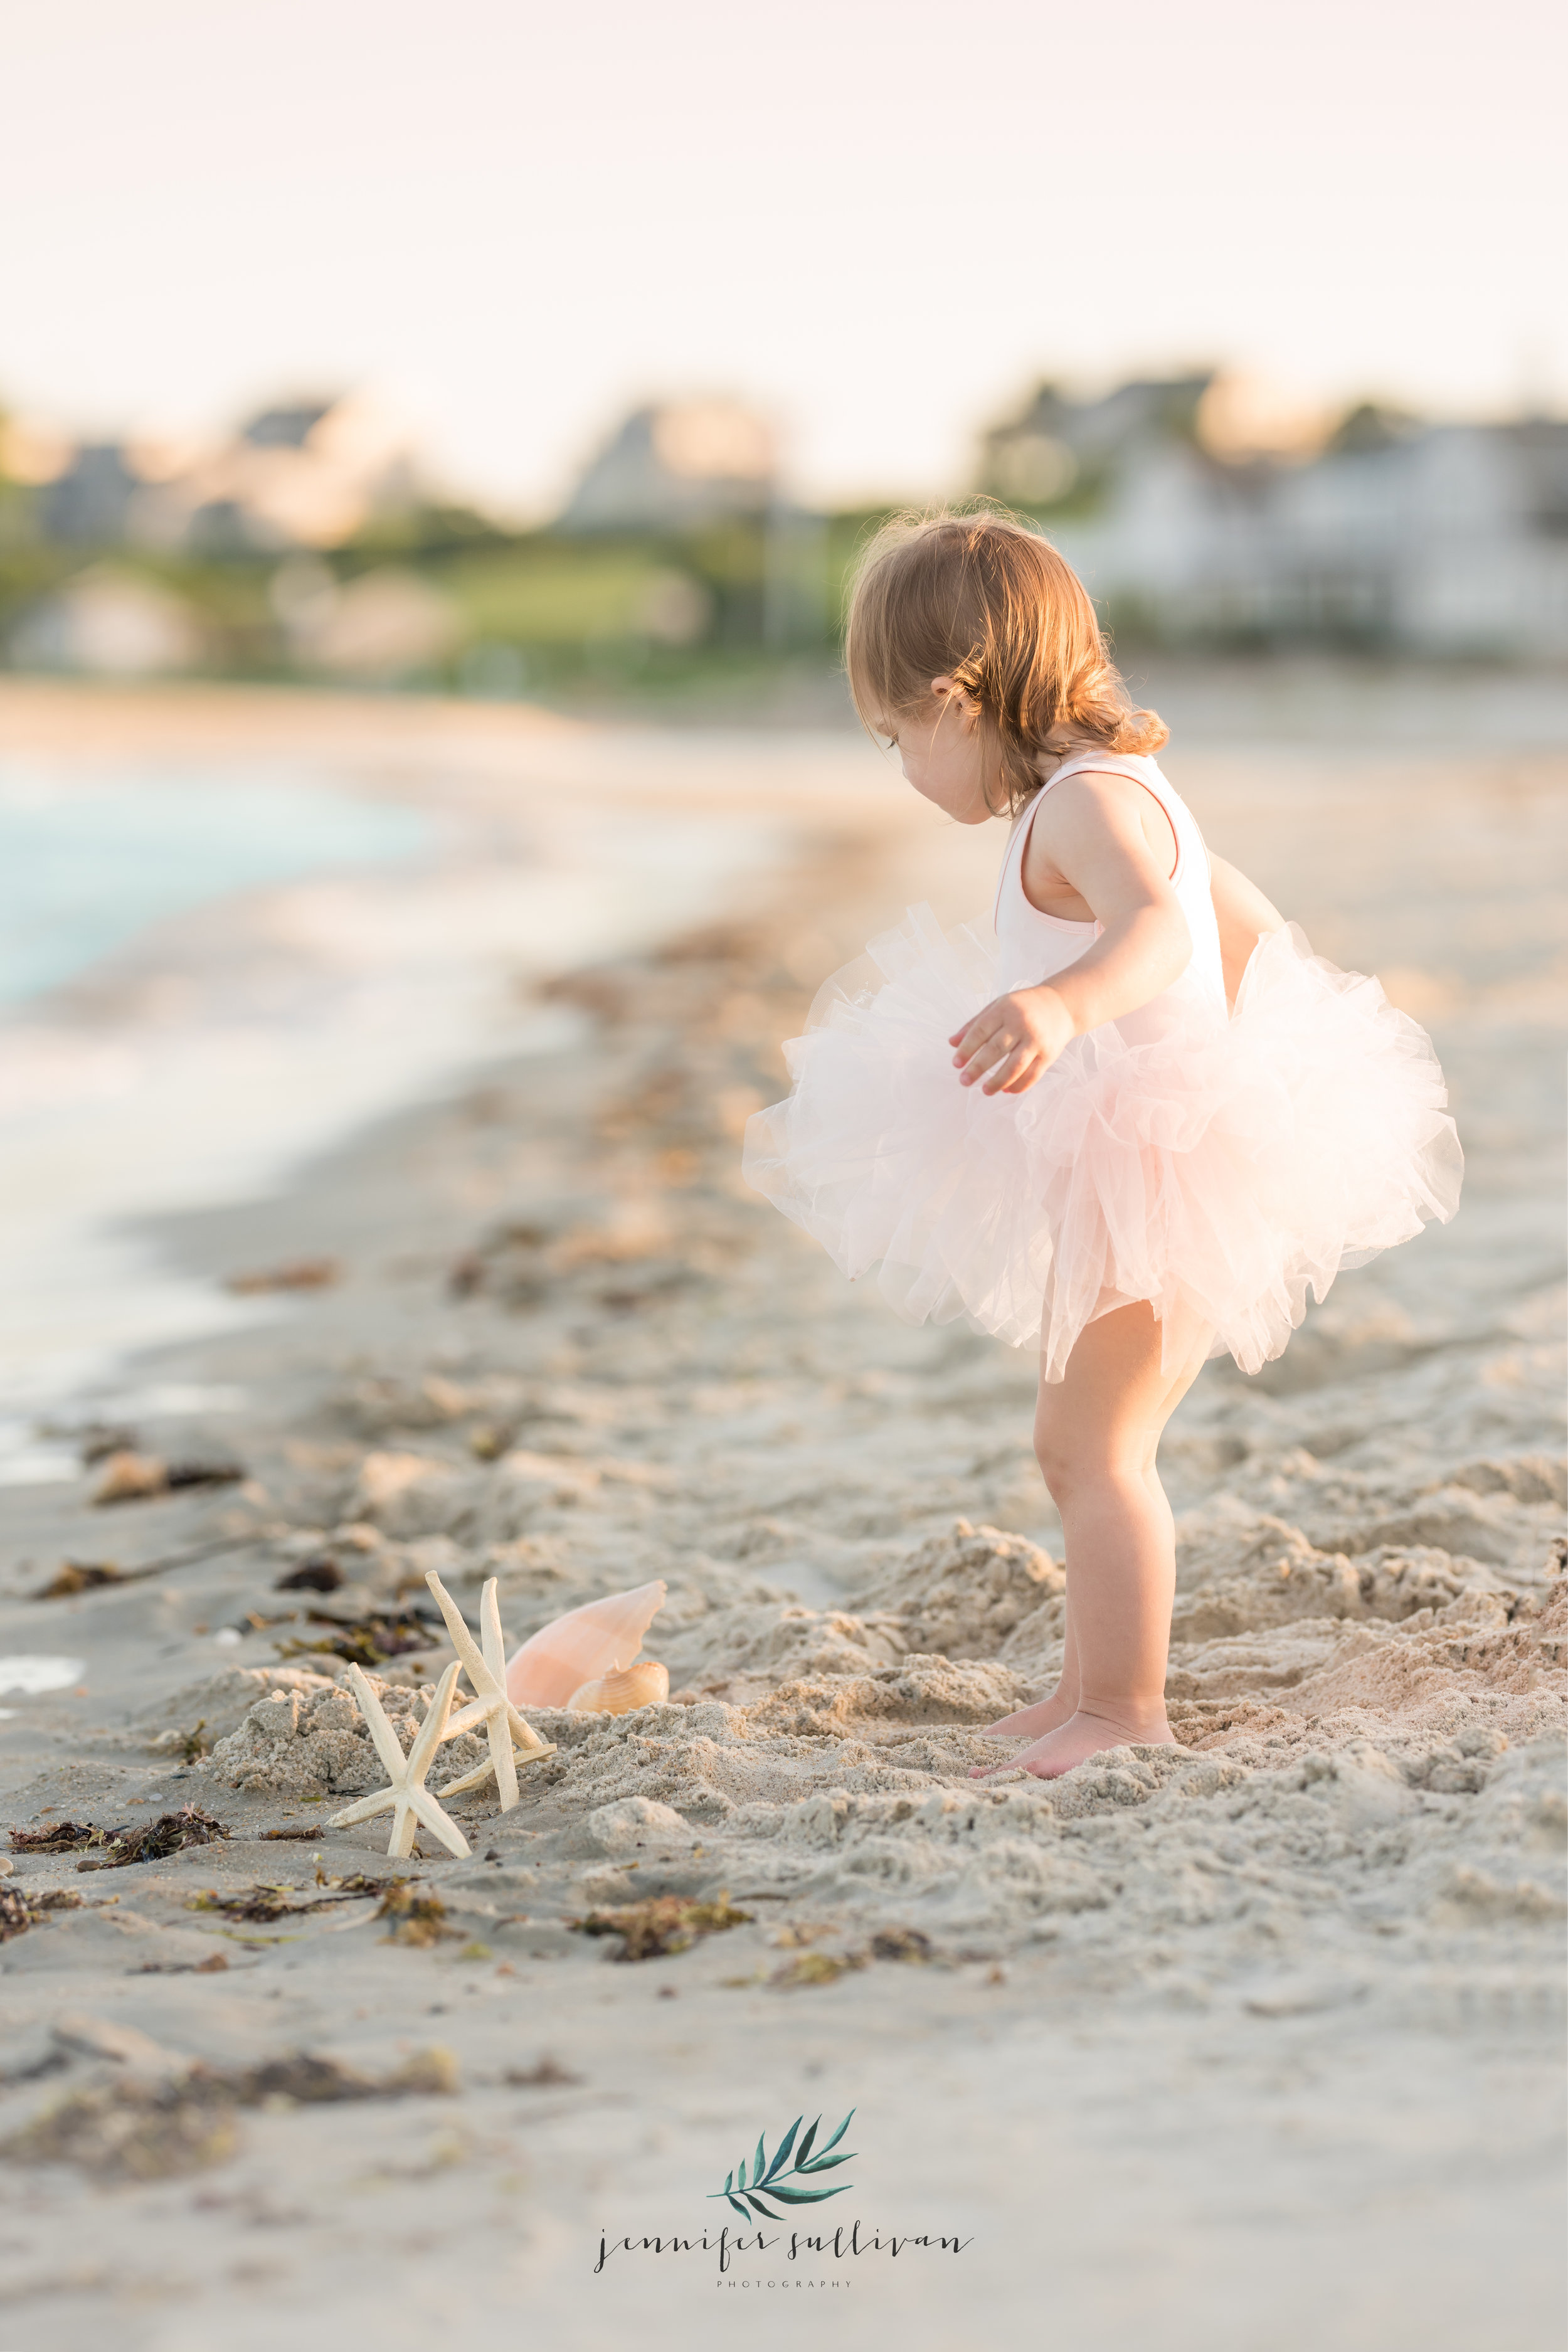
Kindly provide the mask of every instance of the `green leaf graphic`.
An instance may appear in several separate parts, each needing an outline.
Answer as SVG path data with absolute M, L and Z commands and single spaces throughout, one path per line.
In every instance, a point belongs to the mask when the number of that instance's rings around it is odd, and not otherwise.
M 780 2145 L 768 2168 L 765 2179 L 770 2180 L 783 2168 L 794 2144 L 802 2118 L 797 2116 Z
M 813 2189 L 794 2188 L 782 2184 L 774 2184 L 768 2189 L 768 2195 L 785 2204 L 795 2205 L 819 2201 L 847 2191 L 853 2184 L 842 2184 L 834 2188 Z
M 846 2192 L 852 2183 L 815 2189 L 799 2185 L 802 2178 L 853 2161 L 855 2151 L 830 2154 L 844 2136 L 856 2110 L 851 2109 L 818 2155 L 810 2156 L 822 2118 L 816 2118 L 795 2146 L 803 2117 L 797 2116 L 781 2139 L 770 2164 L 767 2158 L 764 2134 L 760 2135 L 752 2158 L 741 2161 L 738 2170 L 727 2174 L 722 2189 L 710 2194 L 711 2199 L 723 2199 L 745 2220 L 749 2210 L 770 2220 L 782 2218 L 763 2198 L 788 2208 L 820 2201 Z M 795 2150 L 793 2166 L 787 2159 Z

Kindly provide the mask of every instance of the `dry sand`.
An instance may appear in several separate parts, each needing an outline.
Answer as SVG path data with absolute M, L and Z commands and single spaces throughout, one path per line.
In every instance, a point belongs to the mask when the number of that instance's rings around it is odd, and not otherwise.
M 1180 1412 L 1162 1456 L 1182 1538 L 1170 1694 L 1177 1749 L 1118 1751 L 1053 1784 L 966 1778 L 1007 1753 L 975 1727 L 1047 1681 L 1060 1636 L 1059 1533 L 1028 1449 L 1033 1366 L 989 1340 L 900 1326 L 740 1184 L 737 1139 L 818 979 L 918 898 L 972 912 L 998 850 L 868 789 L 822 790 L 834 752 L 765 755 L 795 860 L 700 935 L 555 982 L 577 1040 L 357 1139 L 283 1200 L 172 1222 L 161 1240 L 190 1275 L 329 1255 L 347 1272 L 275 1325 L 163 1351 L 149 1376 L 246 1389 L 244 1415 L 144 1431 L 169 1455 L 238 1450 L 247 1482 L 94 1509 L 89 1483 L 10 1498 L 0 1649 L 80 1658 L 83 1695 L 14 1698 L 0 1738 L 5 1820 L 137 1823 L 191 1801 L 223 1820 L 228 1842 L 88 1875 L 71 1854 L 21 1856 L 0 1889 L 85 1895 L 0 1946 L 4 2294 L 28 2335 L 165 2351 L 416 2340 L 487 2323 L 542 2343 L 781 2341 L 976 2347 L 1021 2327 L 1096 2348 L 1532 2352 L 1560 2341 L 1556 2147 L 1563 2034 L 1564 1609 L 1555 1045 L 1561 760 L 1172 756 L 1206 830 L 1339 960 L 1373 969 L 1438 1038 L 1471 1165 L 1458 1222 L 1342 1282 L 1261 1379 L 1212 1365 Z M 454 1800 L 475 1852 L 406 1865 L 453 1932 L 412 1944 L 351 1888 L 309 1912 L 322 1880 L 386 1874 L 384 1834 L 321 1825 L 375 1773 L 335 1655 L 289 1647 L 419 1598 L 434 1566 L 472 1616 L 492 1574 L 511 1642 L 585 1597 L 663 1576 L 670 1591 L 645 1647 L 670 1666 L 672 1702 L 616 1721 L 535 1714 L 556 1754 L 527 1770 L 516 1811 Z M 853 2107 L 851 2190 L 821 2209 L 865 2250 L 787 2258 L 788 2221 L 721 2273 L 714 2252 L 620 2252 L 595 2274 L 600 2239 L 742 2229 L 712 2193 L 762 2132 Z M 750 1919 L 637 1966 L 569 1926 L 591 1910 L 663 1895 L 728 1900 Z M 33 1601 L 66 1558 L 133 1568 L 212 1541 L 232 1548 L 131 1584 Z M 388 2084 L 395 2097 L 313 2103 L 299 2052 Z M 419 1718 L 440 1650 L 377 1669 L 403 1723 Z M 192 1904 L 287 1880 L 293 1916 L 245 1918 Z M 278 1586 L 323 1559 L 342 1580 L 331 1594 Z M 963 2251 L 887 2243 L 889 2234 L 961 2236 Z

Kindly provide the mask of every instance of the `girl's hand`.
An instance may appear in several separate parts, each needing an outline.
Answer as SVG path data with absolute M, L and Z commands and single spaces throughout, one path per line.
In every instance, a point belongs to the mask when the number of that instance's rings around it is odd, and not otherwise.
M 983 1092 L 1021 1094 L 1033 1086 L 1077 1033 L 1071 1014 L 1054 987 L 1043 984 L 1001 996 L 981 1011 L 965 1029 L 949 1037 L 963 1086 L 969 1087 L 984 1077 Z

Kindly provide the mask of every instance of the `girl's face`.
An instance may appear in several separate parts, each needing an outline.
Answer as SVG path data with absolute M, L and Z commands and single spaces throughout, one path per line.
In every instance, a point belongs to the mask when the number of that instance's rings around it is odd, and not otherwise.
M 903 774 L 913 788 L 960 824 L 979 825 L 997 814 L 985 796 L 983 742 L 974 705 L 949 677 L 932 680 L 932 700 L 922 709 L 884 725 L 900 754 Z

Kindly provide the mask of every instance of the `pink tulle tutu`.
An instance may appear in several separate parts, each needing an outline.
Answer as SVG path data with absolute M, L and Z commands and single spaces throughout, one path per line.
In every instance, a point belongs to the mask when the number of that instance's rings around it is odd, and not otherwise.
M 1311 1291 L 1321 1302 L 1336 1275 L 1455 1213 L 1463 1163 L 1441 1071 L 1426 1032 L 1390 1004 L 1376 981 L 1324 962 L 1293 925 L 1259 940 L 1232 1013 L 1195 988 L 1074 1040 L 1031 1090 L 1015 1097 L 961 1087 L 947 1037 L 1005 987 L 994 940 L 978 925 L 944 933 L 923 906 L 869 949 L 883 984 L 857 988 L 853 966 L 819 992 L 806 1034 L 785 1046 L 795 1090 L 748 1124 L 743 1172 L 853 1279 L 879 1265 L 882 1296 L 908 1321 L 962 1322 L 1018 1346 L 1040 1343 L 1046 1378 L 1059 1379 L 1084 1325 L 1117 1306 L 1150 1301 L 1168 1335 L 1205 1327 L 1247 1372 L 1281 1353 Z

